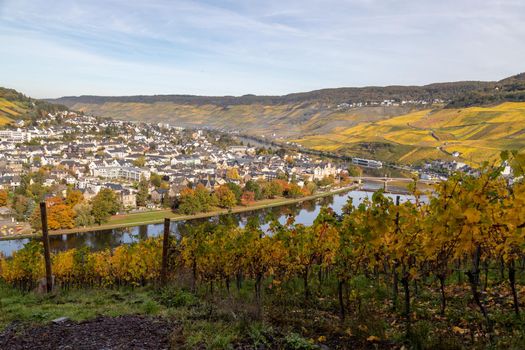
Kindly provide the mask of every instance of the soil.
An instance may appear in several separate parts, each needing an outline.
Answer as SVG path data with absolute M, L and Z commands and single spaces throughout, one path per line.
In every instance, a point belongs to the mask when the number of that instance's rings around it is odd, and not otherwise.
M 109 350 L 128 349 L 169 349 L 169 338 L 174 326 L 171 322 L 165 319 L 134 315 L 115 317 L 99 317 L 88 321 L 78 322 L 67 321 L 59 324 L 52 324 L 21 330 L 16 325 L 12 325 L 0 334 L 0 349 L 10 350 L 27 349 L 73 349 L 77 350 L 105 349 Z

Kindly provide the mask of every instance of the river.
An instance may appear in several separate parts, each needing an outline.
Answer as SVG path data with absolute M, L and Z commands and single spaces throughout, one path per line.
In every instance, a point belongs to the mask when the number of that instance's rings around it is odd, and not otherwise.
M 367 186 L 367 191 L 354 191 L 283 206 L 235 214 L 231 214 L 232 218 L 242 227 L 246 224 L 249 217 L 257 215 L 261 223 L 261 227 L 265 232 L 269 227 L 269 220 L 276 217 L 281 223 L 285 222 L 289 215 L 295 215 L 296 223 L 311 225 L 318 214 L 322 206 L 330 206 L 336 213 L 340 214 L 343 207 L 349 198 L 352 198 L 353 204 L 357 205 L 365 198 L 371 198 L 373 188 Z M 163 224 L 152 224 L 125 228 L 85 232 L 63 235 L 50 236 L 50 247 L 54 252 L 87 246 L 94 250 L 99 250 L 124 244 L 130 243 L 150 237 L 155 237 L 161 235 L 163 231 Z M 30 239 L 26 238 L 0 241 L 0 252 L 5 256 L 11 256 L 15 252 L 23 247 Z M 207 220 L 220 220 L 217 216 L 211 218 L 172 222 L 171 230 L 176 236 L 180 232 L 180 228 L 186 225 L 192 225 L 199 224 Z M 408 196 L 401 195 L 401 202 L 412 199 Z M 395 194 L 387 194 L 390 198 L 395 198 Z

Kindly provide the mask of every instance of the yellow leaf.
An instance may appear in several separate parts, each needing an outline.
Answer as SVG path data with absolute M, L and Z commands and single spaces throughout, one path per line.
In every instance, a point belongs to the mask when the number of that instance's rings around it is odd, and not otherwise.
M 367 340 L 367 341 L 372 342 L 380 341 L 380 338 L 376 336 L 372 335 L 368 337 Z
M 464 215 L 468 223 L 475 223 L 480 221 L 481 216 L 480 212 L 476 209 L 472 208 L 469 208 L 465 210 Z
M 326 340 L 326 336 L 319 336 L 318 341 L 319 342 L 325 342 Z
M 457 327 L 459 326 L 454 326 L 452 329 L 454 333 L 460 334 L 464 334 L 467 333 L 468 330 L 463 328 Z

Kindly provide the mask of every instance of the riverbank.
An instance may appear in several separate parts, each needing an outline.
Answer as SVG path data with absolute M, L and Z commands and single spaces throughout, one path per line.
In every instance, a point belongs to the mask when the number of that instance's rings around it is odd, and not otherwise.
M 280 198 L 261 200 L 247 206 L 239 206 L 229 209 L 218 209 L 208 212 L 191 215 L 185 215 L 176 213 L 171 210 L 158 210 L 139 213 L 116 215 L 111 217 L 107 223 L 100 225 L 95 225 L 70 229 L 56 230 L 49 231 L 49 235 L 66 235 L 71 234 L 106 230 L 162 223 L 166 217 L 175 222 L 189 220 L 207 218 L 220 215 L 240 213 L 287 205 L 320 198 L 350 191 L 358 188 L 357 184 L 323 192 L 319 192 L 313 195 L 297 198 Z M 0 237 L 0 241 L 5 240 L 13 240 L 27 238 L 31 238 L 40 236 L 40 231 L 29 234 Z

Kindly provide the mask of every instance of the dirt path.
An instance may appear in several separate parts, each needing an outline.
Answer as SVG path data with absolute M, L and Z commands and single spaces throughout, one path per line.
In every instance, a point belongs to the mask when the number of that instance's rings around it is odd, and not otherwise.
M 126 349 L 169 349 L 169 336 L 173 329 L 173 325 L 165 319 L 133 315 L 113 318 L 109 317 L 102 317 L 78 323 L 69 321 L 59 324 L 53 324 L 27 329 L 18 333 L 14 327 L 8 327 L 0 336 L 0 349 L 6 350 L 31 349 L 73 349 L 77 350 L 105 349 L 109 350 Z

